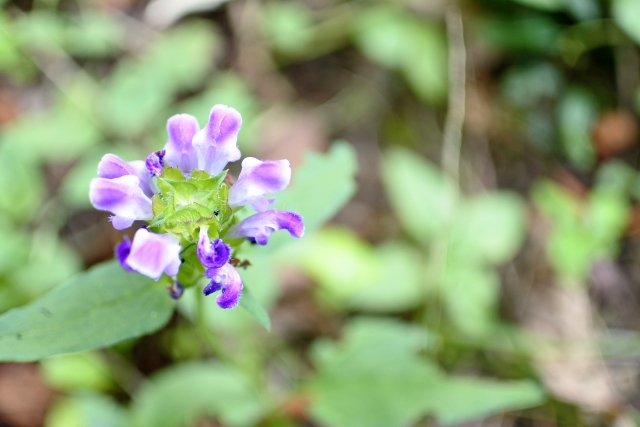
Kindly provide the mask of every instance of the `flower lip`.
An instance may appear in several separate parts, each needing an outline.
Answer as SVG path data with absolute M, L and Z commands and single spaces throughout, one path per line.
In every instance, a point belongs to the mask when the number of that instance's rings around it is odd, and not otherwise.
M 179 114 L 173 116 L 168 120 L 167 125 L 168 140 L 164 148 L 166 152 L 165 160 L 169 166 L 177 167 L 184 175 L 190 175 L 198 166 L 198 157 L 196 149 L 192 144 L 193 138 L 200 128 L 196 118 L 187 114 Z
M 230 247 L 221 239 L 215 239 L 212 243 L 207 232 L 208 227 L 203 226 L 200 230 L 199 239 L 197 247 L 197 254 L 200 261 L 205 268 L 220 268 L 229 261 L 231 253 Z
M 249 204 L 258 212 L 263 212 L 269 209 L 270 204 L 276 199 L 266 199 L 265 194 L 272 193 L 284 190 L 289 184 L 291 177 L 291 168 L 288 160 L 263 161 L 250 157 L 246 157 L 242 163 L 242 169 L 237 181 L 233 185 L 229 191 L 229 205 L 232 207 L 237 207 Z
M 139 178 L 133 175 L 125 175 L 120 177 L 111 179 L 101 178 L 95 178 L 91 181 L 89 194 L 92 205 L 97 209 L 110 212 L 115 215 L 112 219 L 113 224 L 116 229 L 121 229 L 129 227 L 136 220 L 145 220 L 153 218 L 152 204 L 151 200 L 144 192 L 140 186 L 140 182 Z
M 112 179 L 121 177 L 127 175 L 137 176 L 140 181 L 140 186 L 147 197 L 152 197 L 154 193 L 150 178 L 151 176 L 145 165 L 145 162 L 141 160 L 137 160 L 126 162 L 118 156 L 114 154 L 109 153 L 104 155 L 98 165 L 97 173 L 99 178 L 103 178 Z
M 205 273 L 206 277 L 212 279 L 209 285 L 206 286 L 203 291 L 204 295 L 209 295 L 221 289 L 221 294 L 216 297 L 216 302 L 220 308 L 226 309 L 235 307 L 239 302 L 243 288 L 243 284 L 237 269 L 228 263 L 219 268 L 213 268 L 207 269 Z
M 192 141 L 192 145 L 196 149 L 198 161 L 198 169 L 202 170 L 212 175 L 216 175 L 222 171 L 228 163 L 239 160 L 241 156 L 241 154 L 237 146 L 237 139 L 242 123 L 242 119 L 240 113 L 231 107 L 219 104 L 214 106 L 210 112 L 209 119 L 207 125 L 195 134 Z
M 227 235 L 232 238 L 248 238 L 251 242 L 252 238 L 258 245 L 266 245 L 271 234 L 275 231 L 283 229 L 289 231 L 290 235 L 297 238 L 301 237 L 304 233 L 304 225 L 301 216 L 293 212 L 289 212 L 277 210 L 269 210 L 265 212 L 258 213 L 234 225 L 228 230 Z

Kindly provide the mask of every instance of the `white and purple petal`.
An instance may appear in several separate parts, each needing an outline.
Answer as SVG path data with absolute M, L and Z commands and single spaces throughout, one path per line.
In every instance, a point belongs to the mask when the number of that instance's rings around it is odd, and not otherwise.
M 197 255 L 200 261 L 205 268 L 220 268 L 229 261 L 231 253 L 230 247 L 221 239 L 216 239 L 212 242 L 209 237 L 207 231 L 207 227 L 202 227 L 200 230 L 199 239 L 197 247 Z
M 224 309 L 236 307 L 240 299 L 243 287 L 242 279 L 235 267 L 228 263 L 219 268 L 213 268 L 207 269 L 205 273 L 206 277 L 212 279 L 209 285 L 204 288 L 203 292 L 206 296 L 221 289 L 221 294 L 216 297 L 216 302 L 218 306 Z
M 198 162 L 198 169 L 203 170 L 211 175 L 215 175 L 221 172 L 229 162 L 237 161 L 241 156 L 240 152 L 237 146 L 237 139 L 242 123 L 241 115 L 233 108 L 223 105 L 215 105 L 211 110 L 208 123 L 204 128 L 195 134 L 192 143 L 197 150 Z
M 169 166 L 176 167 L 185 175 L 190 175 L 192 171 L 198 168 L 198 157 L 196 149 L 192 144 L 192 140 L 200 128 L 196 118 L 187 114 L 179 114 L 173 116 L 168 120 L 167 125 L 168 141 L 164 148 L 166 154 L 164 159 Z
M 269 210 L 265 212 L 258 213 L 232 226 L 227 232 L 227 236 L 231 238 L 247 238 L 255 242 L 260 245 L 266 245 L 271 234 L 275 231 L 283 229 L 288 230 L 292 237 L 300 238 L 304 233 L 304 225 L 301 216 L 296 213 L 276 210 Z
M 147 169 L 144 161 L 138 160 L 126 162 L 116 155 L 108 153 L 104 155 L 98 165 L 98 177 L 110 179 L 118 178 L 127 175 L 132 175 L 138 177 L 140 181 L 140 186 L 147 197 L 152 197 L 154 193 L 153 187 L 151 183 L 151 175 Z
M 125 261 L 128 266 L 135 271 L 157 280 L 165 273 L 170 276 L 174 276 L 178 273 L 181 263 L 180 254 L 181 248 L 179 243 L 175 238 L 168 234 L 158 234 L 150 232 L 145 228 L 141 228 L 136 233 L 132 242 L 129 254 Z
M 125 175 L 120 177 L 111 179 L 103 178 L 95 178 L 91 181 L 89 194 L 90 200 L 94 207 L 99 210 L 108 211 L 116 215 L 112 220 L 113 224 L 116 229 L 122 229 L 131 225 L 134 220 L 147 220 L 153 218 L 152 205 L 151 199 L 145 194 L 140 186 L 140 182 L 139 178 L 133 175 Z
M 249 204 L 258 212 L 263 212 L 267 210 L 274 199 L 267 199 L 264 195 L 284 190 L 289 184 L 291 177 L 291 168 L 288 160 L 263 161 L 250 157 L 246 157 L 242 163 L 242 169 L 237 181 L 230 189 L 228 201 L 231 207 L 237 207 Z

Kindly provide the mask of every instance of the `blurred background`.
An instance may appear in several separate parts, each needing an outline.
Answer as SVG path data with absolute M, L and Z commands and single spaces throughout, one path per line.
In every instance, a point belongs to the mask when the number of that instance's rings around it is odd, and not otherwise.
M 640 426 L 640 238 L 638 116 L 640 109 L 640 0 L 0 0 L 0 312 L 24 305 L 83 269 L 110 258 L 123 234 L 112 229 L 106 213 L 93 210 L 86 195 L 100 158 L 110 151 L 128 160 L 141 159 L 166 143 L 165 123 L 172 113 L 193 113 L 203 125 L 211 106 L 222 102 L 239 110 L 244 120 L 239 143 L 244 156 L 291 160 L 295 180 L 314 181 L 320 194 L 332 179 L 348 181 L 341 195 L 354 195 L 325 226 L 280 251 L 272 249 L 241 274 L 271 315 L 272 329 L 269 333 L 241 309 L 222 311 L 213 304 L 198 318 L 188 292 L 168 325 L 156 333 L 98 351 L 50 358 L 36 364 L 0 364 L 0 427 L 239 426 L 387 427 L 456 425 L 475 426 Z

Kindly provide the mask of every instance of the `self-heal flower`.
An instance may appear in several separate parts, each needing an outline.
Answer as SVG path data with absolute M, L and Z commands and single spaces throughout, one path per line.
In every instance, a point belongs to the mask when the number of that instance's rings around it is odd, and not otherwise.
M 126 240 L 120 244 L 117 250 L 118 257 L 121 264 L 125 269 L 143 274 L 157 281 L 164 273 L 170 276 L 174 276 L 178 273 L 181 263 L 180 254 L 181 248 L 179 243 L 170 234 L 159 234 L 153 233 L 144 228 L 140 228 L 134 236 L 133 242 L 130 243 Z
M 228 229 L 227 235 L 232 238 L 247 238 L 252 239 L 260 245 L 266 245 L 271 234 L 275 231 L 283 229 L 288 230 L 292 237 L 300 238 L 304 233 L 304 227 L 302 219 L 297 213 L 274 210 L 270 210 L 249 217 Z
M 291 169 L 288 160 L 260 160 L 249 157 L 242 162 L 242 168 L 237 180 L 227 179 L 226 164 L 241 158 L 236 142 L 243 121 L 236 109 L 216 104 L 211 110 L 206 125 L 201 129 L 195 117 L 185 114 L 174 115 L 167 122 L 168 139 L 162 150 L 151 153 L 144 161 L 126 162 L 114 154 L 105 154 L 98 167 L 98 176 L 90 183 L 90 199 L 95 207 L 112 213 L 111 221 L 116 229 L 128 228 L 136 219 L 149 221 L 147 225 L 136 232 L 132 242 L 127 238 L 116 247 L 116 256 L 124 269 L 142 274 L 157 280 L 164 276 L 163 280 L 171 297 L 179 298 L 186 287 L 196 286 L 205 275 L 211 281 L 203 290 L 205 296 L 217 292 L 216 301 L 221 308 L 234 308 L 241 299 L 243 282 L 235 265 L 250 266 L 249 260 L 240 261 L 233 258 L 243 239 L 265 246 L 274 231 L 285 229 L 295 238 L 304 235 L 304 223 L 297 213 L 269 209 L 275 198 L 266 198 L 270 194 L 285 190 L 291 179 Z M 257 213 L 239 222 L 234 217 L 239 208 L 249 204 Z

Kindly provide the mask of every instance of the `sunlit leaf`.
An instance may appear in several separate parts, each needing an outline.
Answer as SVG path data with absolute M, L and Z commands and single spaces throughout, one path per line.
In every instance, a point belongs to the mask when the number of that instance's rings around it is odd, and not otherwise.
M 640 28 L 637 23 L 640 22 L 640 3 L 635 0 L 615 0 L 611 2 L 611 13 L 614 20 L 619 27 L 632 39 L 638 44 L 640 44 Z
M 271 328 L 271 324 L 269 316 L 266 310 L 255 298 L 246 285 L 245 284 L 243 291 L 242 296 L 240 300 L 240 305 L 256 319 L 265 329 L 270 330 Z
M 165 369 L 150 379 L 138 392 L 132 406 L 134 426 L 177 427 L 192 425 L 201 417 L 207 415 L 217 417 L 225 426 L 254 426 L 266 410 L 267 400 L 245 374 L 233 368 L 218 363 L 204 362 L 194 362 Z
M 426 243 L 445 227 L 449 223 L 455 197 L 455 190 L 452 184 L 435 165 L 403 149 L 395 149 L 388 152 L 385 157 L 382 169 L 382 176 L 387 194 L 401 223 L 409 234 L 419 241 Z
M 418 355 L 418 351 L 428 342 L 424 331 L 417 327 L 386 319 L 356 319 L 347 326 L 343 339 L 339 344 L 321 340 L 313 348 L 312 355 L 318 371 L 307 385 L 312 397 L 311 414 L 314 419 L 324 425 L 362 427 L 388 427 L 412 425 L 419 419 L 429 414 L 446 424 L 458 423 L 478 419 L 509 410 L 536 406 L 544 402 L 545 396 L 541 388 L 529 381 L 501 382 L 445 375 L 430 361 Z

